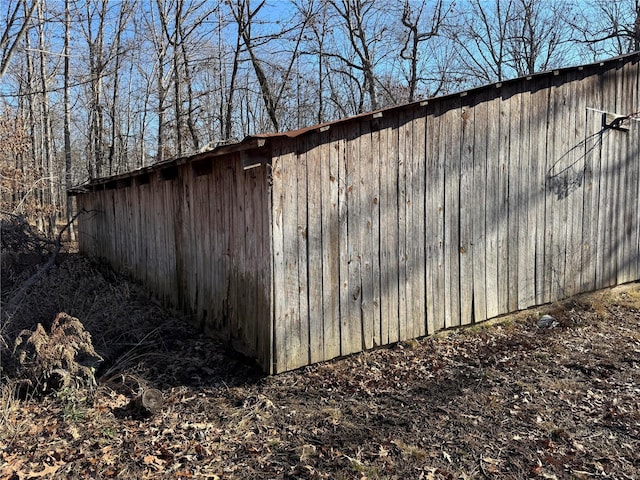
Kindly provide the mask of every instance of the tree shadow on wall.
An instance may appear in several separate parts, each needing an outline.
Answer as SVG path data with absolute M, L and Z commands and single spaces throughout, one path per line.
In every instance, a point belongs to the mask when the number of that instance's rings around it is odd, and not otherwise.
M 558 200 L 562 200 L 581 187 L 588 173 L 589 165 L 586 160 L 591 153 L 598 149 L 601 149 L 605 138 L 611 132 L 611 128 L 604 126 L 601 130 L 593 134 L 588 136 L 583 140 L 579 142 L 571 148 L 559 158 L 555 162 L 549 169 L 545 178 L 547 190 L 555 194 Z M 575 160 L 569 164 L 564 166 L 560 166 L 566 158 L 572 155 L 576 155 Z

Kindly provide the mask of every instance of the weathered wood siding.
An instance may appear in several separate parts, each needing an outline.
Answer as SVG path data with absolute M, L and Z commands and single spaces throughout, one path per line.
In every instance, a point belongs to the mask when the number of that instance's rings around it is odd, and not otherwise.
M 150 288 L 164 302 L 188 312 L 203 329 L 229 340 L 236 349 L 257 359 L 267 371 L 270 367 L 271 354 L 270 269 L 270 249 L 267 166 L 257 167 L 245 171 L 237 154 L 203 160 L 105 184 L 93 192 L 78 197 L 78 206 L 90 212 L 79 221 L 79 237 L 81 252 L 106 259 L 116 268 L 127 272 Z
M 283 371 L 388 343 L 432 333 L 440 329 L 469 324 L 576 294 L 640 278 L 640 124 L 632 121 L 628 132 L 603 128 L 602 114 L 591 109 L 627 114 L 640 111 L 638 56 L 626 60 L 534 77 L 401 109 L 394 109 L 295 137 L 274 139 L 272 153 L 272 253 L 274 288 L 274 371 Z
M 204 329 L 228 339 L 237 349 L 257 359 L 267 372 L 280 372 L 374 347 L 492 318 L 499 315 L 640 278 L 640 121 L 627 122 L 628 132 L 604 127 L 602 110 L 627 115 L 640 111 L 639 54 L 598 64 L 546 73 L 294 132 L 258 136 L 213 152 L 92 184 L 89 193 L 78 195 L 78 206 L 91 212 L 79 218 L 81 251 L 107 259 L 151 287 L 162 300 L 191 313 Z M 257 162 L 263 166 L 243 170 Z

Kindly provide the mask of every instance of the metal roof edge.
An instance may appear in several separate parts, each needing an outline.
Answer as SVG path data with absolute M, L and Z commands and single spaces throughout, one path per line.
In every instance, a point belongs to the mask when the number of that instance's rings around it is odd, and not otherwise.
M 166 168 L 174 167 L 193 162 L 221 156 L 243 151 L 260 148 L 266 144 L 266 140 L 258 136 L 251 135 L 238 142 L 219 145 L 209 150 L 199 152 L 186 156 L 174 158 L 129 171 L 107 177 L 98 178 L 72 187 L 68 192 L 72 196 L 89 192 L 96 187 L 110 183 L 162 170 Z
M 273 133 L 255 134 L 251 137 L 268 139 L 281 138 L 294 138 L 311 132 L 328 130 L 333 126 L 348 123 L 355 121 L 380 117 L 387 113 L 419 107 L 423 107 L 434 102 L 438 102 L 453 98 L 466 96 L 472 93 L 487 91 L 523 81 L 546 76 L 555 76 L 561 73 L 565 73 L 619 62 L 636 57 L 640 58 L 640 50 L 631 53 L 591 63 L 565 67 L 561 67 L 488 84 L 444 95 L 422 99 L 409 103 L 391 106 L 368 112 L 290 131 Z
M 71 195 L 86 193 L 96 186 L 160 170 L 167 167 L 177 166 L 192 162 L 258 148 L 264 147 L 269 140 L 278 139 L 292 139 L 308 133 L 326 131 L 335 126 L 349 123 L 360 120 L 379 118 L 391 112 L 406 110 L 419 107 L 424 107 L 435 102 L 440 102 L 457 97 L 463 97 L 473 93 L 487 91 L 526 80 L 547 76 L 551 77 L 563 73 L 595 67 L 601 67 L 631 59 L 635 57 L 640 58 L 640 50 L 623 55 L 586 64 L 558 68 L 480 86 L 444 95 L 423 99 L 410 103 L 392 106 L 299 129 L 283 132 L 263 133 L 248 135 L 238 142 L 219 145 L 209 150 L 157 163 L 138 169 L 113 176 L 96 179 L 87 183 L 75 186 L 68 191 Z

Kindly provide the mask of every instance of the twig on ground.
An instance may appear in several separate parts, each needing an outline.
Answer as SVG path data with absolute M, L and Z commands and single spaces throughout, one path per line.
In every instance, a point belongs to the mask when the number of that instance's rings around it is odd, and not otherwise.
M 35 285 L 51 268 L 54 264 L 62 248 L 62 238 L 64 233 L 77 218 L 86 211 L 83 209 L 76 213 L 59 232 L 54 243 L 55 247 L 53 252 L 45 264 L 35 273 L 25 281 L 17 292 L 12 297 L 9 301 L 5 311 L 6 316 L 13 316 L 18 310 L 22 301 L 33 285 Z

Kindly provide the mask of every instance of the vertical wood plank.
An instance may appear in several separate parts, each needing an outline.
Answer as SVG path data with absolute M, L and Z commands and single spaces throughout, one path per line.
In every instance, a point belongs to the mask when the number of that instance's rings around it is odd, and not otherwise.
M 532 186 L 536 212 L 535 247 L 534 255 L 535 259 L 535 279 L 536 304 L 544 304 L 547 285 L 546 280 L 546 207 L 547 197 L 546 188 L 547 124 L 548 120 L 547 113 L 549 106 L 549 81 L 547 80 L 540 87 L 533 92 L 530 126 L 532 130 L 532 138 L 530 155 L 532 164 L 533 180 Z
M 549 98 L 547 107 L 546 138 L 545 140 L 546 148 L 544 176 L 545 180 L 545 216 L 544 223 L 545 229 L 544 252 L 544 263 L 543 302 L 548 303 L 554 301 L 554 293 L 559 286 L 559 282 L 557 276 L 556 267 L 558 254 L 557 250 L 560 237 L 559 233 L 554 231 L 557 229 L 557 219 L 559 214 L 557 201 L 548 185 L 549 169 L 553 167 L 555 155 L 555 129 L 559 128 L 554 121 L 557 110 L 558 97 L 556 81 L 554 76 L 554 80 L 550 83 L 548 91 Z
M 265 372 L 269 374 L 274 373 L 272 363 L 275 359 L 273 353 L 273 343 L 274 335 L 272 307 L 272 296 L 273 284 L 271 267 L 272 237 L 272 218 L 273 206 L 271 196 L 271 164 L 265 164 L 261 169 L 261 175 L 258 182 L 259 187 L 257 195 L 254 199 L 254 205 L 260 218 L 261 226 L 259 234 L 257 254 L 261 268 L 258 283 L 259 292 L 258 297 L 258 318 L 261 334 L 260 340 L 261 364 Z
M 634 134 L 637 129 L 636 122 L 628 122 L 629 131 L 625 133 L 618 132 L 618 152 L 620 164 L 620 175 L 621 193 L 619 203 L 619 227 L 618 231 L 620 244 L 618 283 L 625 283 L 637 279 L 636 272 L 636 256 L 638 240 L 636 235 L 639 213 L 635 206 L 638 195 L 637 184 L 637 172 L 640 155 L 636 149 L 634 154 Z M 638 84 L 633 75 L 637 67 L 631 63 L 621 66 L 619 73 L 620 78 L 618 82 L 620 93 L 618 97 L 617 111 L 624 115 L 637 112 L 640 108 L 634 102 L 637 95 L 633 88 Z
M 281 372 L 287 370 L 288 360 L 286 338 L 288 331 L 287 325 L 290 313 L 286 302 L 288 297 L 287 286 L 287 256 L 284 239 L 285 231 L 285 199 L 287 183 L 286 173 L 283 169 L 284 158 L 282 147 L 282 141 L 276 141 L 272 148 L 272 178 L 271 193 L 272 215 L 271 221 L 272 239 L 272 262 L 271 273 L 273 286 L 272 291 L 273 331 L 274 331 L 272 371 Z
M 425 264 L 426 260 L 425 233 L 425 205 L 426 193 L 425 189 L 426 181 L 426 123 L 424 109 L 414 108 L 412 118 L 413 132 L 412 139 L 412 170 L 411 174 L 412 182 L 412 228 L 413 244 L 412 261 L 413 265 L 412 288 L 412 306 L 413 332 L 414 336 L 423 336 L 427 333 L 426 310 L 426 279 Z
M 407 226 L 409 222 L 407 205 L 408 205 L 410 193 L 407 190 L 407 115 L 405 111 L 399 112 L 398 135 L 398 149 L 397 153 L 398 159 L 398 228 L 399 235 L 397 256 L 398 260 L 398 281 L 399 289 L 398 300 L 399 304 L 398 315 L 398 336 L 399 340 L 405 340 L 412 337 L 412 331 L 408 333 L 407 318 L 410 313 L 407 303 L 410 298 L 410 288 L 408 284 L 408 276 L 410 273 L 408 267 L 407 237 L 408 235 Z
M 601 115 L 589 109 L 598 105 L 599 82 L 595 76 L 591 75 L 584 80 L 585 108 L 581 113 L 585 125 L 584 146 L 580 151 L 584 156 L 584 170 L 585 174 L 584 185 L 584 200 L 583 207 L 584 213 L 582 221 L 581 278 L 581 291 L 590 291 L 596 289 L 596 262 L 597 240 L 598 202 L 600 180 L 599 161 L 599 137 L 597 133 L 601 127 Z
M 445 276 L 445 293 L 447 297 L 445 315 L 447 327 L 460 326 L 460 233 L 459 226 L 460 204 L 460 181 L 461 115 L 460 98 L 447 102 L 447 110 L 443 115 L 449 130 L 446 136 L 445 194 L 444 218 L 445 224 L 445 234 L 444 238 L 445 254 L 444 260 Z
M 259 346 L 260 342 L 259 313 L 257 309 L 259 289 L 258 279 L 261 270 L 261 266 L 257 251 L 257 240 L 261 226 L 260 221 L 262 216 L 258 216 L 255 207 L 259 205 L 264 208 L 265 203 L 257 204 L 254 199 L 259 191 L 258 182 L 258 177 L 263 167 L 257 167 L 247 170 L 242 169 L 242 162 L 238 160 L 239 170 L 239 175 L 242 180 L 244 203 L 244 251 L 240 254 L 241 259 L 240 272 L 241 282 L 239 296 L 241 300 L 242 310 L 239 320 L 244 329 L 241 339 L 245 353 L 260 359 Z
M 586 109 L 584 83 L 581 71 L 570 76 L 571 83 L 567 85 L 569 100 L 567 104 L 569 124 L 570 152 L 571 170 L 574 186 L 570 196 L 570 214 L 568 220 L 568 241 L 566 263 L 566 269 L 570 276 L 567 280 L 569 295 L 575 295 L 581 291 L 581 276 L 582 270 L 585 266 L 582 262 L 583 227 L 582 223 L 585 213 L 583 209 L 586 190 L 586 160 L 584 154 L 585 128 L 584 113 Z
M 384 345 L 390 343 L 389 337 L 390 305 L 392 292 L 391 283 L 390 260 L 389 233 L 390 228 L 389 221 L 388 199 L 389 197 L 389 173 L 388 136 L 388 118 L 385 118 L 381 123 L 380 129 L 378 133 L 379 142 L 378 147 L 380 169 L 379 173 L 380 203 L 380 220 L 379 224 L 380 238 L 380 272 L 379 277 L 381 297 L 380 298 L 380 305 L 381 315 L 380 322 L 381 344 Z
M 612 252 L 611 243 L 612 217 L 613 213 L 611 206 L 613 199 L 613 191 L 615 187 L 612 160 L 612 149 L 615 145 L 611 140 L 612 129 L 603 129 L 600 138 L 601 143 L 600 150 L 601 181 L 599 203 L 599 212 L 598 261 L 598 267 L 599 288 L 611 286 L 615 278 L 615 257 Z M 615 70 L 608 70 L 601 75 L 602 102 L 599 110 L 613 111 L 615 107 Z
M 324 320 L 324 356 L 326 360 L 340 355 L 340 311 L 339 307 L 340 283 L 339 270 L 340 266 L 339 233 L 340 226 L 338 205 L 339 199 L 339 176 L 338 167 L 339 159 L 330 137 L 330 132 L 326 131 L 320 134 L 320 176 L 322 188 L 321 192 L 322 240 L 322 313 Z
M 308 227 L 307 208 L 308 204 L 307 187 L 307 164 L 306 143 L 304 138 L 299 138 L 297 142 L 298 146 L 296 162 L 297 176 L 297 238 L 299 297 L 299 312 L 296 335 L 300 338 L 299 342 L 300 346 L 297 359 L 296 366 L 306 365 L 309 361 L 309 336 L 310 332 L 309 313 L 309 296 L 308 247 Z
M 475 288 L 473 272 L 474 258 L 476 254 L 473 238 L 473 230 L 478 222 L 475 216 L 475 206 L 478 200 L 474 187 L 473 145 L 474 139 L 475 115 L 474 116 L 475 105 L 463 105 L 460 112 L 459 126 L 461 130 L 460 175 L 459 240 L 459 251 L 460 265 L 459 269 L 460 299 L 460 316 L 462 325 L 475 324 L 474 299 Z
M 374 220 L 375 210 L 374 199 L 376 195 L 374 188 L 374 169 L 371 140 L 371 130 L 369 121 L 361 121 L 360 126 L 358 153 L 354 160 L 358 165 L 359 169 L 358 182 L 359 192 L 356 199 L 360 207 L 359 229 L 360 259 L 361 296 L 362 348 L 367 349 L 374 347 L 377 327 L 374 322 L 375 301 L 374 294 L 374 276 L 373 272 L 374 260 L 374 242 L 378 240 L 373 238 L 374 232 Z
M 210 286 L 208 311 L 209 311 L 207 323 L 208 327 L 215 330 L 219 329 L 221 313 L 219 293 L 221 289 L 220 264 L 222 255 L 221 246 L 222 242 L 221 235 L 221 215 L 222 207 L 221 203 L 222 195 L 220 191 L 219 184 L 221 176 L 222 176 L 220 162 L 213 162 L 211 174 L 207 176 L 208 189 L 209 193 L 207 222 L 209 226 L 209 242 L 210 258 L 208 267 L 209 269 L 208 274 Z M 269 205 L 266 201 L 263 205 Z
M 176 234 L 175 227 L 176 217 L 174 207 L 174 199 L 176 188 L 178 181 L 174 180 L 167 185 L 164 198 L 165 211 L 167 212 L 166 221 L 166 227 L 167 243 L 165 247 L 165 252 L 168 262 L 168 279 L 167 304 L 177 307 L 177 288 L 176 255 Z
M 614 187 L 614 202 L 617 207 L 614 212 L 614 227 L 611 231 L 611 239 L 612 253 L 616 260 L 616 269 L 613 280 L 616 285 L 627 281 L 626 275 L 625 260 L 628 236 L 625 223 L 626 181 L 628 174 L 628 165 L 626 161 L 627 148 L 626 141 L 628 134 L 620 135 L 619 132 L 612 132 L 611 138 L 615 146 L 611 153 L 615 159 L 612 174 L 615 180 Z M 624 98 L 624 73 L 621 65 L 615 69 L 616 75 L 616 93 L 612 111 L 623 113 Z
M 486 204 L 486 298 L 487 318 L 493 318 L 500 313 L 498 298 L 498 286 L 499 282 L 498 269 L 498 230 L 500 219 L 498 215 L 499 210 L 497 199 L 497 193 L 499 188 L 500 148 L 500 132 L 498 119 L 500 115 L 500 97 L 494 97 L 489 101 L 488 108 L 487 141 L 487 172 L 486 189 L 487 193 Z
M 297 157 L 294 152 L 281 155 L 282 163 L 284 198 L 283 213 L 285 268 L 285 302 L 286 307 L 284 321 L 285 326 L 284 341 L 287 358 L 286 369 L 291 369 L 300 365 L 303 352 L 307 353 L 301 337 L 300 312 L 299 313 L 300 294 L 299 271 L 298 264 L 299 254 L 297 205 L 298 193 L 298 180 Z
M 550 259 L 551 269 L 550 301 L 555 301 L 565 297 L 567 289 L 567 276 L 566 263 L 568 240 L 569 205 L 570 205 L 568 189 L 560 187 L 560 192 L 557 186 L 568 179 L 565 170 L 569 150 L 568 131 L 570 124 L 568 115 L 570 109 L 566 107 L 569 100 L 563 79 L 564 75 L 560 75 L 556 77 L 552 90 L 554 114 L 550 133 L 553 147 L 551 155 L 548 159 L 547 180 L 547 190 L 552 199 L 552 221 L 551 241 L 553 246 Z
M 498 269 L 497 286 L 498 314 L 503 314 L 508 311 L 509 303 L 509 255 L 510 251 L 509 240 L 508 204 L 509 200 L 509 178 L 508 174 L 510 158 L 510 104 L 508 100 L 513 86 L 506 85 L 501 88 L 502 96 L 499 100 L 499 113 L 498 117 L 499 131 L 497 188 L 496 192 L 497 224 L 497 253 Z
M 310 337 L 310 362 L 315 363 L 325 359 L 324 347 L 325 343 L 324 335 L 325 329 L 323 309 L 323 261 L 324 257 L 323 252 L 325 246 L 322 241 L 322 193 L 324 186 L 330 183 L 329 177 L 322 176 L 322 164 L 320 140 L 320 133 L 312 133 L 307 139 L 308 211 L 308 225 L 307 229 L 308 249 L 308 274 L 309 278 L 308 289 L 308 310 Z
M 345 150 L 347 189 L 347 245 L 348 251 L 347 255 L 348 261 L 348 315 L 343 324 L 344 354 L 354 353 L 362 350 L 363 341 L 362 336 L 362 290 L 361 271 L 362 255 L 360 233 L 363 226 L 362 221 L 361 204 L 363 196 L 360 171 L 359 144 L 359 124 L 355 124 L 346 130 L 346 145 Z
M 380 238 L 381 218 L 380 214 L 381 210 L 381 181 L 380 177 L 381 165 L 381 160 L 380 143 L 381 137 L 380 128 L 380 122 L 375 119 L 375 125 L 371 123 L 371 141 L 370 150 L 371 162 L 367 177 L 371 189 L 370 191 L 369 206 L 371 213 L 371 222 L 372 222 L 370 239 L 371 245 L 371 268 L 373 295 L 372 299 L 373 317 L 373 331 L 372 346 L 378 346 L 382 344 L 382 311 L 381 298 L 382 294 L 381 289 L 381 243 Z
M 506 204 L 508 228 L 508 243 L 508 311 L 518 311 L 521 297 L 526 295 L 526 287 L 520 277 L 520 257 L 519 230 L 522 226 L 521 221 L 526 219 L 526 214 L 520 193 L 520 177 L 522 170 L 521 154 L 523 147 L 521 125 L 521 103 L 520 84 L 513 84 L 509 89 L 508 103 L 509 107 L 508 127 L 509 131 L 508 140 L 508 161 L 506 162 L 508 189 Z
M 631 246 L 629 254 L 630 272 L 631 279 L 640 279 L 640 215 L 634 215 L 634 212 L 640 212 L 640 161 L 633 161 L 634 157 L 636 159 L 640 158 L 640 116 L 636 114 L 635 121 L 631 122 L 629 143 L 628 148 L 628 157 L 633 169 L 634 178 L 630 180 L 631 184 L 629 203 L 627 207 L 627 212 L 628 218 L 632 220 L 632 237 Z M 626 108 L 626 113 L 636 112 L 640 112 L 640 61 L 637 59 L 626 67 L 629 81 L 626 89 L 628 102 Z
M 426 242 L 431 246 L 432 256 L 431 277 L 433 281 L 432 293 L 434 314 L 433 319 L 435 331 L 448 327 L 448 322 L 446 317 L 448 309 L 446 305 L 447 299 L 445 287 L 445 192 L 446 138 L 448 134 L 448 128 L 444 111 L 444 106 L 438 102 L 434 107 L 432 119 L 438 125 L 429 131 L 434 132 L 433 150 L 433 170 L 430 175 L 429 196 L 430 204 L 428 222 L 431 231 L 429 235 L 430 241 Z
M 339 296 L 340 332 L 340 355 L 346 355 L 352 353 L 350 343 L 351 334 L 350 309 L 351 305 L 350 296 L 349 270 L 350 258 L 348 228 L 349 189 L 352 188 L 346 158 L 346 143 L 345 130 L 343 126 L 337 125 L 330 130 L 332 146 L 332 154 L 336 160 L 338 171 L 338 204 L 339 248 L 339 272 L 340 292 Z
M 519 276 L 518 299 L 518 309 L 524 309 L 536 304 L 536 277 L 535 273 L 536 265 L 536 232 L 538 227 L 536 221 L 536 190 L 535 186 L 536 164 L 533 160 L 532 145 L 535 141 L 535 135 L 532 131 L 531 118 L 533 95 L 529 89 L 533 86 L 531 80 L 527 80 L 521 95 L 520 129 L 521 145 L 519 149 L 520 161 L 519 178 L 520 206 L 520 215 L 518 223 L 518 272 Z
M 484 93 L 477 100 L 474 106 L 473 143 L 473 152 L 472 156 L 473 172 L 472 197 L 465 197 L 472 202 L 472 232 L 473 254 L 472 260 L 473 264 L 473 316 L 475 323 L 487 320 L 486 261 L 486 197 L 490 192 L 487 185 L 487 168 L 488 160 L 487 133 L 489 120 L 488 115 L 488 108 L 490 101 Z
M 417 336 L 415 329 L 416 315 L 415 307 L 417 294 L 416 289 L 416 273 L 417 259 L 415 258 L 416 244 L 420 239 L 416 237 L 416 220 L 415 216 L 416 205 L 415 164 L 413 138 L 413 113 L 407 110 L 404 114 L 404 123 L 401 128 L 401 142 L 404 146 L 405 206 L 405 227 L 404 231 L 405 247 L 405 283 L 406 287 L 405 300 L 406 307 L 405 322 L 405 331 L 404 338 L 413 338 Z
M 436 186 L 439 182 L 437 176 L 437 169 L 440 146 L 439 142 L 440 120 L 434 113 L 434 107 L 430 103 L 426 107 L 426 115 L 428 126 L 426 130 L 425 187 L 425 279 L 426 301 L 427 330 L 430 334 L 442 327 L 437 320 L 443 317 L 436 300 L 437 296 L 436 279 L 438 242 L 437 227 L 438 207 Z
M 382 341 L 388 343 L 399 341 L 398 288 L 399 260 L 398 255 L 398 207 L 399 203 L 398 192 L 398 114 L 394 113 L 383 117 L 384 127 L 381 131 L 381 142 L 380 146 L 381 160 L 381 172 L 380 176 L 381 188 L 380 236 L 381 240 L 381 253 L 382 331 Z

